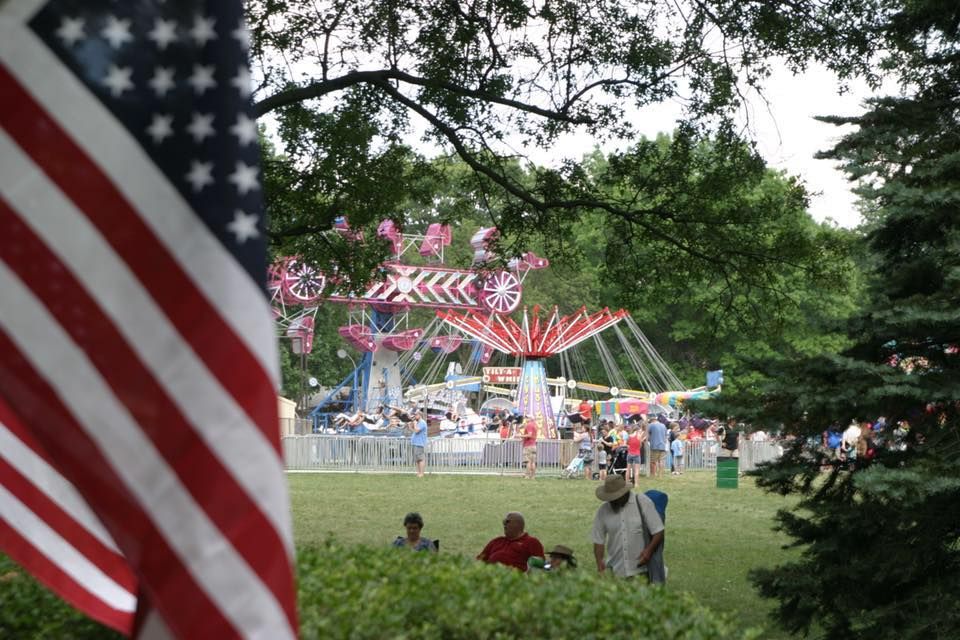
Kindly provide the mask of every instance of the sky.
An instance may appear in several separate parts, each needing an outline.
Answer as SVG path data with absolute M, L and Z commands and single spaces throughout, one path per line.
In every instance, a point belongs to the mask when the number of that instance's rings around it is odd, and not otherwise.
M 857 226 L 861 220 L 850 184 L 835 162 L 813 158 L 818 151 L 829 149 L 850 127 L 840 127 L 816 121 L 814 117 L 820 115 L 857 115 L 863 111 L 862 101 L 871 94 L 864 83 L 853 84 L 847 93 L 839 95 L 837 76 L 821 67 L 813 66 L 805 73 L 796 77 L 785 70 L 774 72 L 765 85 L 766 103 L 757 95 L 747 97 L 751 100 L 742 117 L 758 147 L 759 151 L 769 165 L 802 179 L 810 195 L 809 213 L 817 221 L 831 220 L 839 226 L 850 228 Z M 635 125 L 640 132 L 648 137 L 673 130 L 680 111 L 676 104 L 663 104 L 637 112 Z M 548 162 L 559 155 L 578 157 L 592 149 L 592 139 L 574 135 L 563 139 L 553 148 L 527 154 L 536 162 Z
M 855 227 L 860 221 L 850 183 L 833 161 L 813 159 L 818 151 L 829 149 L 850 127 L 841 127 L 816 121 L 814 115 L 856 115 L 863 112 L 862 101 L 871 94 L 863 84 L 853 85 L 850 92 L 844 95 L 837 94 L 839 83 L 833 74 L 821 68 L 813 68 L 803 75 L 795 77 L 785 72 L 773 76 L 768 83 L 767 95 L 770 103 L 769 109 L 758 101 L 753 110 L 755 135 L 761 153 L 770 165 L 802 178 L 811 194 L 810 213 L 818 222 L 830 218 L 843 227 Z

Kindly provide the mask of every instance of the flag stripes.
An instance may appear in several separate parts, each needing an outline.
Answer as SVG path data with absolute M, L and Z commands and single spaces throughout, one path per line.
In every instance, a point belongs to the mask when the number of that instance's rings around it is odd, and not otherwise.
M 180 265 L 147 226 L 135 208 L 124 198 L 115 185 L 40 107 L 20 84 L 0 65 L 0 93 L 13 100 L 20 108 L 0 111 L 0 124 L 14 140 L 89 219 L 164 310 L 166 315 L 207 366 L 256 424 L 272 426 L 272 420 L 265 419 L 277 412 L 273 380 L 260 378 L 266 374 L 220 315 L 196 288 L 193 280 L 184 273 Z M 273 436 L 272 441 L 279 451 L 279 442 Z
M 31 0 L 0 8 L 0 239 L 0 548 L 79 609 L 114 628 L 141 637 L 294 638 L 297 626 L 292 573 L 292 532 L 278 436 L 276 350 L 269 304 L 257 280 L 264 249 L 259 193 L 241 200 L 230 183 L 237 175 L 237 193 L 259 190 L 255 144 L 220 139 L 202 149 L 178 132 L 175 145 L 153 146 L 140 128 L 144 116 L 173 108 L 179 128 L 198 107 L 180 69 L 176 73 L 184 89 L 173 102 L 157 99 L 139 74 L 135 85 L 107 93 L 99 68 L 107 63 L 149 74 L 161 64 L 215 64 L 218 74 L 242 72 L 244 56 L 230 30 L 242 23 L 240 3 L 147 3 L 130 15 L 131 7 L 115 3 Z M 245 94 L 226 86 L 204 96 L 203 110 L 214 110 L 223 136 L 229 121 L 251 112 Z M 201 199 L 177 171 L 181 152 L 218 163 L 213 187 Z M 179 21 L 177 54 L 164 58 L 147 42 L 145 25 L 166 16 Z M 182 30 L 184 12 L 222 31 L 214 45 L 195 45 Z M 118 49 L 102 25 L 112 24 L 144 44 Z M 69 28 L 94 49 L 64 47 L 62 34 Z M 88 56 L 95 49 L 107 57 Z
M 273 335 L 269 304 L 263 293 L 216 239 L 197 220 L 197 216 L 133 138 L 119 126 L 115 119 L 30 31 L 0 19 L 0 94 L 9 97 L 0 115 L 35 127 L 30 114 L 51 127 L 70 144 L 96 155 L 96 170 L 109 180 L 111 192 L 119 193 L 132 206 L 190 280 L 191 287 L 201 292 L 206 304 L 219 312 L 218 322 L 226 323 L 276 387 L 279 380 L 275 341 L 256 338 L 265 335 Z M 19 99 L 28 100 L 30 113 L 19 113 Z M 31 135 L 43 135 L 35 130 Z
M 141 572 L 152 602 L 184 637 L 233 637 L 239 628 L 250 629 L 258 625 L 245 614 L 274 610 L 268 628 L 274 637 L 290 637 L 289 622 L 270 593 L 261 590 L 260 583 L 194 503 L 92 366 L 71 342 L 61 326 L 0 261 L 0 286 L 18 313 L 8 315 L 6 304 L 0 311 L 0 324 L 11 329 L 11 335 L 0 331 L 0 356 L 15 379 L 0 379 L 0 391 L 10 398 L 12 406 L 31 406 L 41 412 L 31 423 L 46 423 L 57 432 L 44 440 L 46 448 L 98 513 L 110 513 L 116 520 L 105 523 L 125 555 Z M 43 343 L 49 345 L 43 354 L 25 347 Z M 78 376 L 87 382 L 82 390 L 69 382 Z M 68 451 L 59 446 L 59 439 L 73 443 Z M 236 591 L 241 589 L 244 597 L 238 600 Z M 158 477 L 158 470 L 166 470 L 165 477 Z M 246 601 L 246 609 L 236 602 Z
M 10 208 L 21 212 L 22 220 L 10 214 L 12 227 L 6 232 L 12 234 L 22 225 L 28 225 L 57 256 L 49 256 L 46 249 L 36 241 L 30 241 L 50 265 L 62 259 L 65 269 L 47 277 L 57 289 L 52 295 L 56 299 L 63 285 L 59 280 L 59 274 L 81 273 L 85 287 L 110 317 L 110 321 L 169 391 L 179 407 L 188 407 L 195 426 L 208 445 L 240 481 L 285 540 L 291 539 L 284 487 L 270 480 L 283 472 L 281 462 L 269 443 L 230 398 L 169 324 L 127 269 L 81 212 L 77 210 L 0 129 L 0 193 L 6 191 L 10 196 Z M 165 370 L 164 363 L 172 349 L 182 352 L 179 371 Z M 233 429 L 230 438 L 222 438 L 221 423 L 245 424 L 244 429 Z M 39 184 L 41 196 L 15 189 L 18 184 Z M 152 336 L 151 340 L 140 340 L 143 335 Z M 80 286 L 75 282 L 67 288 Z
M 293 602 L 288 566 L 285 571 L 277 569 L 271 550 L 285 545 L 276 531 L 220 462 L 202 442 L 186 418 L 172 402 L 147 368 L 143 366 L 111 322 L 85 293 L 85 289 L 5 203 L 0 198 L 0 235 L 11 240 L 0 246 L 0 257 L 46 307 L 51 316 L 60 320 L 61 325 L 99 373 L 117 401 L 125 406 L 126 410 L 177 476 L 183 488 L 191 494 L 196 503 L 205 507 L 206 514 L 273 591 L 279 602 Z M 102 345 L 111 345 L 109 350 L 98 348 Z M 162 421 L 155 420 L 157 415 L 165 417 Z
M 10 556 L 29 570 L 32 575 L 67 601 L 100 622 L 122 632 L 129 632 L 132 620 L 132 609 L 137 601 L 131 593 L 127 605 L 114 606 L 108 600 L 109 596 L 102 594 L 107 579 L 103 574 L 99 576 L 84 567 L 87 558 L 57 536 L 55 531 L 48 527 L 0 483 L 0 512 L 6 514 L 0 520 L 0 543 Z M 17 522 L 20 528 L 13 528 L 11 522 Z
M 137 582 L 123 558 L 116 550 L 104 545 L 100 539 L 73 518 L 33 483 L 35 476 L 29 479 L 20 473 L 5 460 L 0 459 L 0 485 L 10 492 L 19 502 L 30 505 L 29 509 L 41 521 L 58 533 L 58 537 L 74 549 L 106 576 L 110 576 L 112 582 L 132 594 L 137 589 Z M 130 598 L 131 612 L 134 599 Z

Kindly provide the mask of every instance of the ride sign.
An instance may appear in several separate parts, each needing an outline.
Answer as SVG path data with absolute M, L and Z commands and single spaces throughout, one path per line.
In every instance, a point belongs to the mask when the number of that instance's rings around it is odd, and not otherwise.
M 520 381 L 522 368 L 518 367 L 483 367 L 482 383 L 497 384 L 518 384 Z

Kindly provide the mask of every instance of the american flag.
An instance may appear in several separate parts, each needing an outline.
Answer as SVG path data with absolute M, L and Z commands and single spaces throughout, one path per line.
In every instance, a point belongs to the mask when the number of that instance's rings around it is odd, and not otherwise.
M 250 105 L 250 83 L 241 2 L 64 0 L 0 0 L 0 529 L 0 548 L 74 606 L 113 628 L 142 637 L 293 637 L 297 627 L 292 574 L 292 539 L 288 497 L 279 450 L 276 389 L 278 377 L 271 313 L 264 293 L 265 249 L 256 127 Z

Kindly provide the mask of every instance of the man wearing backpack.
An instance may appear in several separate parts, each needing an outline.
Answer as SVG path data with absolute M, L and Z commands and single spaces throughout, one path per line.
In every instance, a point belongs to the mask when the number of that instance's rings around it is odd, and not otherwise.
M 661 567 L 652 567 L 649 563 L 664 540 L 664 524 L 652 500 L 645 495 L 631 492 L 622 475 L 614 474 L 607 477 L 603 485 L 596 489 L 596 497 L 604 503 L 596 512 L 591 535 L 598 572 L 603 575 L 608 568 L 619 578 L 632 578 L 642 575 L 652 584 L 664 583 L 665 573 Z

